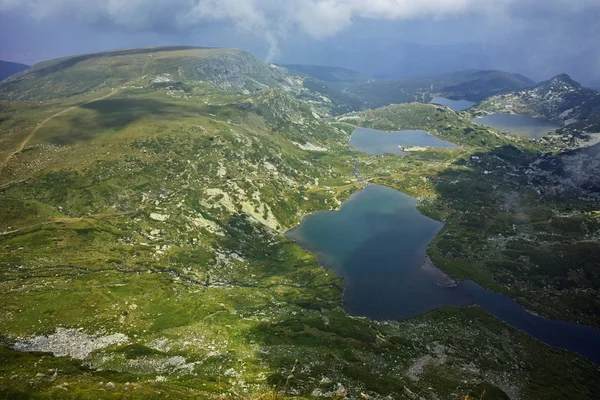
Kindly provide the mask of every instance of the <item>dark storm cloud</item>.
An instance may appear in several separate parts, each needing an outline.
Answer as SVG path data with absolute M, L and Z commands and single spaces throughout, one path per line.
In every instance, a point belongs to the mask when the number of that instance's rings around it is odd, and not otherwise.
M 437 40 L 442 44 L 447 41 L 487 43 L 495 50 L 504 49 L 502 54 L 494 55 L 499 60 L 513 58 L 516 65 L 525 66 L 529 69 L 549 73 L 570 63 L 579 74 L 592 78 L 600 72 L 600 60 L 596 44 L 599 40 L 600 0 L 303 0 L 96 0 L 0 0 L 0 12 L 19 12 L 39 21 L 53 20 L 75 22 L 95 27 L 102 32 L 126 32 L 131 35 L 141 32 L 169 34 L 180 38 L 200 30 L 218 31 L 217 26 L 230 28 L 244 35 L 260 39 L 269 49 L 267 59 L 275 58 L 281 49 L 286 53 L 285 45 L 296 41 L 309 41 L 317 44 L 332 45 L 365 26 L 365 21 L 373 21 L 377 32 L 377 24 L 395 24 L 405 40 L 419 41 L 428 36 L 436 40 L 436 36 L 426 34 L 428 29 L 435 31 L 437 26 L 444 25 L 446 30 L 437 34 Z M 402 25 L 412 25 L 411 31 L 402 30 Z
M 588 81 L 600 78 L 600 14 L 600 1 L 596 0 L 563 1 L 559 0 L 539 1 L 535 0 L 524 0 L 513 3 L 508 9 L 511 24 L 502 32 L 502 36 L 498 40 L 506 45 L 511 44 L 513 48 L 512 54 L 528 71 L 535 71 L 546 77 L 562 72 L 568 72 L 583 80 Z
M 353 25 L 353 21 L 359 18 L 403 21 L 418 18 L 426 18 L 436 20 L 464 14 L 477 14 L 504 24 L 514 18 L 561 19 L 600 8 L 597 0 L 422 0 L 241 0 L 103 0 L 92 2 L 85 0 L 0 0 L 0 10 L 20 9 L 39 19 L 58 17 L 75 19 L 87 23 L 94 22 L 109 23 L 129 30 L 150 29 L 168 30 L 183 29 L 210 21 L 220 21 L 233 24 L 241 30 L 255 32 L 271 42 L 293 32 L 303 32 L 317 39 L 332 36 Z
M 536 0 L 521 0 L 511 2 L 507 8 L 508 13 L 513 16 L 528 19 L 542 19 L 555 21 L 566 20 L 571 20 L 580 18 L 591 13 L 597 13 L 600 8 L 600 3 L 595 0 L 574 0 L 570 1 L 558 0 L 546 0 L 542 1 Z

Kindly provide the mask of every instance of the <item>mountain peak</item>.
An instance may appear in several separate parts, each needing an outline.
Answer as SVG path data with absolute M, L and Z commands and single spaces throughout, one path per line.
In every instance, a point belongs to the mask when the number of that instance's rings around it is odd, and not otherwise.
M 567 73 L 561 73 L 553 78 L 551 81 L 563 82 L 567 82 L 572 84 L 576 84 L 579 85 L 576 81 L 571 78 Z
M 557 90 L 564 89 L 577 89 L 581 88 L 581 85 L 570 77 L 567 73 L 562 73 L 547 81 L 540 83 L 537 87 L 543 87 L 549 89 L 553 89 Z

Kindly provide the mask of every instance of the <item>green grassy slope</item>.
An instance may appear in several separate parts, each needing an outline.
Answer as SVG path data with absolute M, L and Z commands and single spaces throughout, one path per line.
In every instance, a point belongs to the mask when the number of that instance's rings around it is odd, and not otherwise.
M 343 281 L 317 264 L 316 257 L 280 235 L 310 212 L 334 209 L 363 185 L 351 174 L 356 165 L 368 180 L 393 186 L 423 200 L 423 211 L 445 222 L 461 241 L 471 237 L 463 228 L 465 206 L 447 186 L 461 173 L 461 183 L 494 193 L 492 177 L 484 178 L 478 167 L 462 163 L 472 154 L 512 145 L 534 153 L 538 145 L 472 125 L 467 116 L 440 107 L 418 104 L 402 105 L 326 120 L 313 113 L 313 106 L 278 88 L 253 93 L 234 91 L 190 78 L 180 79 L 188 91 L 141 81 L 97 102 L 88 102 L 110 92 L 106 91 L 43 102 L 1 102 L 0 139 L 12 149 L 40 122 L 63 109 L 83 104 L 43 124 L 22 150 L 9 158 L 0 179 L 0 395 L 9 398 L 307 398 L 330 397 L 409 398 L 411 392 L 427 398 L 454 399 L 461 395 L 490 398 L 594 398 L 600 393 L 598 369 L 579 357 L 551 348 L 511 328 L 477 308 L 442 309 L 407 322 L 380 322 L 348 316 L 340 307 Z M 406 157 L 373 157 L 347 148 L 349 132 L 357 125 L 394 129 L 421 128 L 462 145 L 460 149 L 432 150 Z M 459 271 L 442 242 L 436 242 L 431 254 L 445 270 L 479 279 L 478 263 Z M 92 70 L 108 61 L 102 58 L 87 61 Z M 297 145 L 309 143 L 325 151 L 305 151 Z M 493 201 L 485 210 L 499 206 Z
M 75 56 L 40 63 L 24 73 L 13 77 L 0 84 L 0 99 L 11 100 L 46 100 L 73 96 L 118 87 L 123 85 L 136 86 L 145 86 L 151 82 L 157 85 L 187 81 L 203 81 L 221 89 L 227 89 L 255 91 L 266 87 L 279 85 L 283 80 L 282 76 L 250 54 L 240 50 L 184 47 L 159 47 L 152 48 L 118 51 Z

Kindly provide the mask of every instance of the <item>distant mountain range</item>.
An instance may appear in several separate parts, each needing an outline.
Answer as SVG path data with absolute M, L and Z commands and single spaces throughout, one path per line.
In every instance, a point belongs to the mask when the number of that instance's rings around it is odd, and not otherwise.
M 1 81 L 17 73 L 25 70 L 31 67 L 30 66 L 23 64 L 4 61 L 0 61 L 0 81 Z
M 23 74 L 9 78 L 0 83 L 0 99 L 11 100 L 51 99 L 74 96 L 92 91 L 144 83 L 157 87 L 168 86 L 184 91 L 191 89 L 181 82 L 204 81 L 219 89 L 249 93 L 268 88 L 281 88 L 302 100 L 307 100 L 323 113 L 336 115 L 394 104 L 413 102 L 428 102 L 436 96 L 482 102 L 480 109 L 495 112 L 514 112 L 543 117 L 582 129 L 591 129 L 580 122 L 600 119 L 595 117 L 600 104 L 600 94 L 592 89 L 585 88 L 565 74 L 538 84 L 523 75 L 495 70 L 467 70 L 435 75 L 423 75 L 400 79 L 377 79 L 351 69 L 328 66 L 289 64 L 268 66 L 247 52 L 231 49 L 214 49 L 181 46 L 165 48 L 149 48 L 80 55 L 39 63 Z M 30 68 L 26 65 L 1 62 L 2 71 L 15 73 Z M 152 74 L 154 80 L 146 83 Z
M 340 41 L 333 45 L 308 46 L 302 43 L 294 44 L 293 51 L 288 54 L 284 52 L 281 58 L 288 64 L 297 64 L 305 60 L 311 60 L 311 64 L 340 66 L 348 68 L 383 79 L 398 79 L 418 75 L 432 75 L 470 68 L 487 69 L 494 65 L 500 65 L 494 60 L 490 60 L 489 54 L 493 54 L 490 49 L 474 43 L 462 44 L 436 45 L 403 42 L 394 37 L 354 37 L 345 41 Z M 361 51 L 357 52 L 358 47 Z
M 477 42 L 437 44 L 406 42 L 406 38 L 395 36 L 373 37 L 357 34 L 331 43 L 293 43 L 288 52 L 284 49 L 279 60 L 286 64 L 308 63 L 318 65 L 328 65 L 349 68 L 380 79 L 403 79 L 407 77 L 421 75 L 434 75 L 468 69 L 478 69 L 483 70 L 496 69 L 520 73 L 530 77 L 537 81 L 556 75 L 561 72 L 567 72 L 588 85 L 592 84 L 591 79 L 599 79 L 593 63 L 584 61 L 573 63 L 573 57 L 567 52 L 553 55 L 552 63 L 544 62 L 534 57 L 535 47 L 531 49 L 533 54 L 520 54 L 513 46 L 492 44 L 484 42 Z
M 289 64 L 283 64 L 278 66 L 286 69 L 288 73 L 305 77 L 313 78 L 328 82 L 360 82 L 370 80 L 372 78 L 364 74 L 347 68 L 313 65 Z
M 401 79 L 376 79 L 352 70 L 344 68 L 321 66 L 285 65 L 281 66 L 289 74 L 294 74 L 303 77 L 303 86 L 313 92 L 320 93 L 332 102 L 334 113 L 353 111 L 379 107 L 391 104 L 413 102 L 429 102 L 435 97 L 445 97 L 453 99 L 462 99 L 478 102 L 490 96 L 530 88 L 536 85 L 534 81 L 521 75 L 495 70 L 466 70 L 436 75 L 424 75 Z
M 149 48 L 80 55 L 53 60 L 37 64 L 24 75 L 15 76 L 2 82 L 0 86 L 0 100 L 41 100 L 75 96 L 84 93 L 127 85 L 151 84 L 155 86 L 172 86 L 184 91 L 191 89 L 182 82 L 197 81 L 209 82 L 216 88 L 250 93 L 267 88 L 281 88 L 296 95 L 300 100 L 308 100 L 324 113 L 335 115 L 398 103 L 427 102 L 438 96 L 479 101 L 489 96 L 532 87 L 535 82 L 520 75 L 501 71 L 468 70 L 438 75 L 426 75 L 398 80 L 376 79 L 347 68 L 309 65 L 266 65 L 249 53 L 232 49 L 214 49 L 181 46 L 165 48 Z M 155 77 L 153 82 L 147 82 L 150 75 Z

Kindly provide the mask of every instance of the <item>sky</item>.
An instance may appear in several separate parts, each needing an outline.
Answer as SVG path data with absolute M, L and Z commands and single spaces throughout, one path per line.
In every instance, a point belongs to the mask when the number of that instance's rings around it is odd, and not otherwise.
M 544 80 L 565 71 L 584 84 L 600 80 L 600 0 L 94 0 L 0 0 L 0 59 L 31 64 L 42 60 L 75 54 L 122 48 L 169 45 L 189 45 L 242 48 L 269 62 L 332 65 L 355 69 L 375 76 L 390 77 L 448 72 L 461 69 L 500 69 L 523 74 L 535 80 Z

